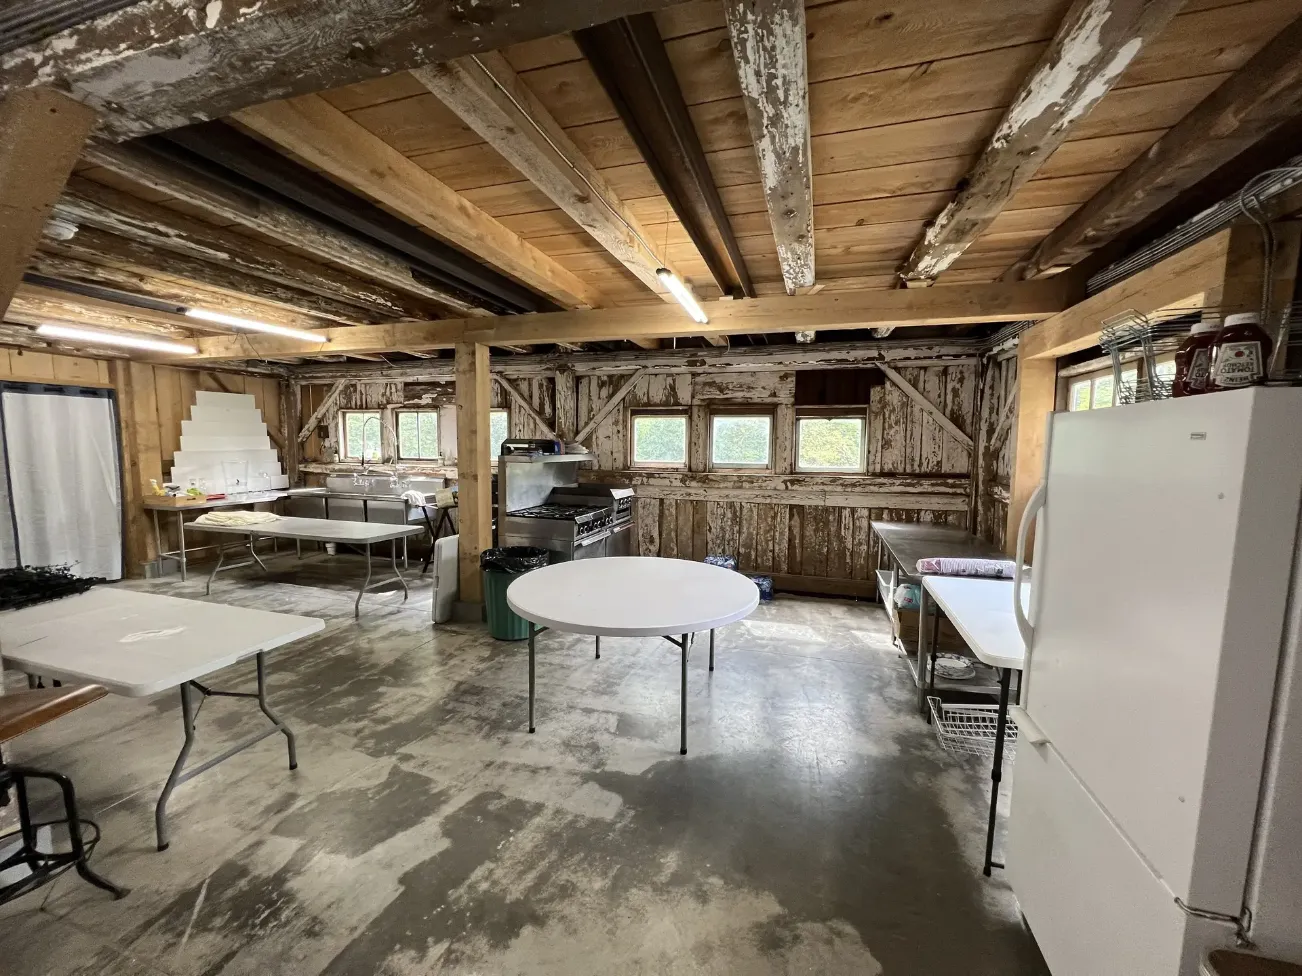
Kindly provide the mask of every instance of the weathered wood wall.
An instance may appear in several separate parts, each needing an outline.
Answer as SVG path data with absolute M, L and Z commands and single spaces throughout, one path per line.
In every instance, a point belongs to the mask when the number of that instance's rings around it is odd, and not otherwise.
M 868 406 L 867 471 L 856 475 L 795 473 L 795 369 L 733 369 L 685 368 L 644 370 L 619 404 L 584 439 L 597 462 L 581 474 L 585 480 L 634 484 L 637 491 L 637 548 L 642 554 L 697 559 L 716 552 L 735 555 L 743 572 L 773 574 L 782 588 L 870 596 L 877 554 L 869 523 L 874 520 L 931 521 L 969 528 L 972 510 L 972 451 L 943 428 L 933 414 L 891 381 L 873 386 Z M 625 369 L 576 374 L 566 370 L 510 377 L 511 383 L 553 430 L 568 438 L 585 429 L 635 372 L 636 359 Z M 710 407 L 759 405 L 774 412 L 774 464 L 771 473 L 709 472 L 706 456 Z M 894 364 L 896 372 L 962 431 L 976 440 L 978 362 L 974 356 L 936 365 Z M 646 408 L 681 408 L 689 417 L 689 462 L 685 470 L 633 469 L 628 456 L 631 412 Z M 366 381 L 345 390 L 323 420 L 332 432 L 340 408 L 390 409 L 399 405 L 442 404 L 451 399 L 451 383 Z M 549 436 L 498 383 L 493 384 L 493 406 L 509 408 L 512 437 Z M 349 466 L 328 462 L 314 433 L 305 443 L 303 468 L 314 478 Z M 330 383 L 303 385 L 301 416 L 306 421 L 329 391 Z M 445 439 L 443 464 L 427 466 L 430 472 L 456 476 Z
M 1007 512 L 1012 463 L 1016 442 L 1015 404 L 1017 373 L 1017 359 L 1014 351 L 988 357 L 982 365 L 982 384 L 979 402 L 977 452 L 980 459 L 974 482 L 975 533 L 1002 548 L 1005 544 Z

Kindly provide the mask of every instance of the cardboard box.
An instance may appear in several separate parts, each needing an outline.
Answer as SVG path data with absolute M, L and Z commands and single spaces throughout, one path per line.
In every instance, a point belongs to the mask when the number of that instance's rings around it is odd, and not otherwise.
M 895 635 L 907 644 L 914 645 L 918 639 L 919 610 L 896 608 L 894 628 Z M 948 618 L 941 616 L 939 632 L 936 649 L 941 652 L 965 652 L 967 645 Z

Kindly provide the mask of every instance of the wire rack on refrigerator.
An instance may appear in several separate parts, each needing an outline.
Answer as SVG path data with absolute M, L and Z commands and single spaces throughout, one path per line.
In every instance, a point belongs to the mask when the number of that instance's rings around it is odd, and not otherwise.
M 946 704 L 939 697 L 929 696 L 927 700 L 939 741 L 946 750 L 956 757 L 974 756 L 993 760 L 997 731 L 998 706 L 992 705 Z M 1004 760 L 1009 761 L 1014 753 L 1018 733 L 1016 724 L 1010 718 L 1006 720 Z
M 1116 401 L 1122 404 L 1164 399 L 1172 396 L 1171 375 L 1161 368 L 1158 357 L 1175 349 L 1190 330 L 1192 323 L 1202 318 L 1209 310 L 1190 308 L 1169 312 L 1146 315 L 1134 310 L 1128 310 L 1104 321 L 1099 344 L 1111 357 Z M 1137 360 L 1143 360 L 1143 370 L 1127 367 Z

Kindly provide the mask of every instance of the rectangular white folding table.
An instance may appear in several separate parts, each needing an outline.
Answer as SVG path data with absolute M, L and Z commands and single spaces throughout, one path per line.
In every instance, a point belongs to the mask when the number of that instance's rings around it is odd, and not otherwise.
M 1013 583 L 1009 580 L 940 576 L 922 577 L 922 587 L 950 621 L 978 660 L 1000 672 L 999 693 L 992 773 L 992 789 L 987 832 L 984 872 L 988 877 L 993 866 L 1003 867 L 993 861 L 993 846 L 1008 713 L 1011 674 L 1023 670 L 1025 662 L 1025 647 L 1013 610 Z M 932 640 L 930 648 L 930 665 L 924 673 L 934 674 L 936 644 Z M 920 639 L 927 628 L 920 625 Z
M 266 571 L 266 566 L 255 550 L 258 538 L 286 539 L 296 541 L 296 551 L 301 559 L 301 542 L 333 543 L 358 546 L 364 549 L 366 560 L 366 577 L 355 600 L 355 616 L 359 616 L 361 598 L 367 591 L 397 580 L 402 586 L 405 600 L 409 594 L 408 586 L 397 564 L 397 546 L 390 546 L 393 576 L 372 582 L 372 544 L 396 540 L 423 533 L 425 526 L 293 517 L 282 517 L 273 521 L 249 525 L 227 526 L 208 525 L 197 522 L 191 523 L 191 529 L 245 537 L 251 558 L 239 563 L 225 564 L 225 544 L 218 545 L 218 559 L 209 576 L 206 592 L 210 594 L 212 581 L 223 568 L 232 569 L 256 565 Z
M 290 770 L 297 767 L 294 734 L 266 703 L 265 653 L 324 629 L 324 620 L 176 598 L 105 586 L 78 595 L 0 615 L 0 650 L 6 665 L 33 676 L 93 683 L 125 697 L 146 697 L 179 687 L 185 740 L 157 802 L 155 813 L 158 850 L 168 847 L 166 804 L 174 788 L 279 731 L 286 737 Z M 186 771 L 185 763 L 195 740 L 194 690 L 201 695 L 255 699 L 273 726 Z M 197 679 L 249 658 L 256 657 L 257 693 L 210 689 Z

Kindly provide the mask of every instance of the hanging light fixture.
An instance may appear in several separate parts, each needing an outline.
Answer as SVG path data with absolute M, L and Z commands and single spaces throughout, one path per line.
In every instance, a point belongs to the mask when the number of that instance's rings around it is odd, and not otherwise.
M 144 336 L 109 332 L 45 323 L 38 326 L 36 330 L 37 334 L 48 337 L 63 339 L 85 344 L 116 346 L 176 354 L 193 355 L 197 353 L 197 348 L 192 345 Z
M 187 308 L 184 313 L 187 317 L 230 326 L 234 328 L 270 334 L 317 343 L 329 343 L 329 337 L 321 333 L 312 332 L 271 324 L 198 308 Z
M 657 270 L 656 274 L 667 289 L 687 311 L 693 320 L 701 324 L 707 324 L 709 320 L 701 306 L 691 291 L 671 270 L 662 267 Z

